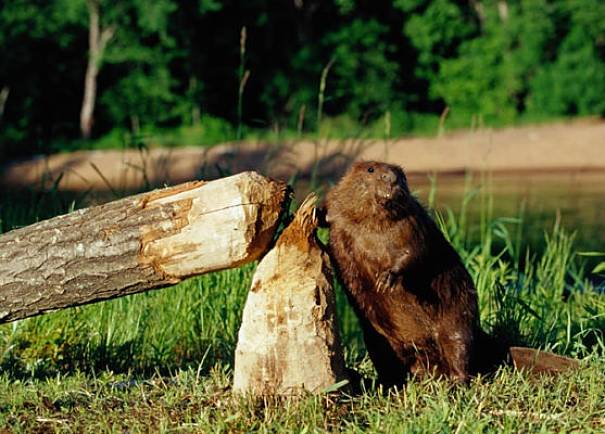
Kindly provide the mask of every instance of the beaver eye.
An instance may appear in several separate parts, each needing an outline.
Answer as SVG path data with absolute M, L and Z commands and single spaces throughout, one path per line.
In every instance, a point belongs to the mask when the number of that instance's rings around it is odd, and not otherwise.
M 373 173 L 374 172 L 374 168 L 372 167 L 370 167 L 367 169 L 369 173 Z

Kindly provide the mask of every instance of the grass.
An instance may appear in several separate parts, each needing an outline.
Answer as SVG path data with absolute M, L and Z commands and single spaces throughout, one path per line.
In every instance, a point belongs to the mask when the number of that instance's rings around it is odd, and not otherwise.
M 477 225 L 470 225 L 465 205 L 458 214 L 452 212 L 436 216 L 447 236 L 461 254 L 478 287 L 483 327 L 511 342 L 549 349 L 584 360 L 582 370 L 557 377 L 534 378 L 504 367 L 494 377 L 477 379 L 468 387 L 458 387 L 438 379 L 412 380 L 404 390 L 386 393 L 372 386 L 359 396 L 334 395 L 310 396 L 294 400 L 277 400 L 234 397 L 230 394 L 233 356 L 242 309 L 255 265 L 193 278 L 174 287 L 70 309 L 0 326 L 0 427 L 9 432 L 237 432 L 244 431 L 285 432 L 331 431 L 362 432 L 547 432 L 564 431 L 603 432 L 605 428 L 605 384 L 602 377 L 605 366 L 605 295 L 594 290 L 583 260 L 574 246 L 574 235 L 564 231 L 559 223 L 545 233 L 544 248 L 537 252 L 525 250 L 518 235 L 524 220 L 492 217 L 489 197 L 473 199 L 485 201 Z M 347 364 L 370 376 L 374 376 L 355 318 L 341 291 L 337 291 L 338 313 Z M 4 230 L 39 218 L 31 208 L 40 198 L 27 203 L 26 210 L 5 204 L 0 210 Z M 66 211 L 74 202 L 61 203 L 51 200 L 42 210 Z
M 130 432 L 306 432 L 318 431 L 369 432 L 602 432 L 605 428 L 602 373 L 605 366 L 601 361 L 594 361 L 590 367 L 565 376 L 530 379 L 518 372 L 503 370 L 490 380 L 478 380 L 469 388 L 455 387 L 446 382 L 432 379 L 411 382 L 405 390 L 384 394 L 377 390 L 370 390 L 359 396 L 309 396 L 296 400 L 255 399 L 246 397 L 233 397 L 229 392 L 230 377 L 227 371 L 218 367 L 201 377 L 195 369 L 180 370 L 169 376 L 156 375 L 144 380 L 134 380 L 130 377 L 105 372 L 93 379 L 80 373 L 54 377 L 42 382 L 29 382 L 16 385 L 5 378 L 0 379 L 1 423 L 17 432 Z

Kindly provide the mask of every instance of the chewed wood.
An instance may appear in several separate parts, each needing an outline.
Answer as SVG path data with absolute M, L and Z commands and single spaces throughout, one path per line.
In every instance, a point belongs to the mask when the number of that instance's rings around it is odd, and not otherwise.
M 284 231 L 274 247 L 260 262 L 255 273 L 245 306 L 235 354 L 234 381 L 234 392 L 261 395 L 291 395 L 306 392 L 317 393 L 344 379 L 344 362 L 337 329 L 335 302 L 329 258 L 316 241 L 314 232 L 316 228 L 315 208 L 316 196 L 311 194 L 302 204 L 292 222 Z

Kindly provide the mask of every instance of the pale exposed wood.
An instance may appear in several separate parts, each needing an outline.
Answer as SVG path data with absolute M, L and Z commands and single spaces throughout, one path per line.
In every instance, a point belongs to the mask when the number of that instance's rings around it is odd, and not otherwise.
M 345 379 L 344 365 L 335 316 L 335 302 L 329 258 L 316 241 L 314 233 L 317 223 L 315 215 L 315 196 L 310 196 L 302 205 L 293 221 L 280 237 L 275 247 L 261 261 L 253 278 L 251 289 L 245 306 L 235 354 L 234 391 L 238 393 L 249 393 L 257 395 L 292 395 L 307 391 L 315 394 Z
M 238 175 L 206 183 L 192 182 L 77 211 L 0 235 L 0 322 L 11 321 L 53 310 L 133 293 L 176 283 L 189 276 L 237 266 L 256 259 L 266 251 L 275 232 L 286 196 L 285 183 L 270 180 L 254 172 L 245 172 Z

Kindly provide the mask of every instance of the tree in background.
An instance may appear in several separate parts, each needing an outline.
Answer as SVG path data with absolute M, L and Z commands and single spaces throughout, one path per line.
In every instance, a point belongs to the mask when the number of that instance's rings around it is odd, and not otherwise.
M 103 97 L 106 107 L 116 122 L 121 123 L 128 119 L 133 130 L 138 130 L 141 116 L 149 121 L 151 116 L 158 117 L 175 98 L 171 91 L 172 83 L 168 66 L 171 56 L 169 52 L 175 48 L 175 41 L 168 31 L 171 14 L 176 10 L 177 6 L 172 0 L 158 0 L 151 2 L 143 0 L 114 1 L 110 0 L 86 0 L 89 16 L 89 52 L 80 122 L 82 134 L 86 139 L 90 136 L 93 121 L 92 117 L 96 98 L 97 78 L 101 65 L 105 64 L 113 66 L 122 73 L 113 86 L 104 93 Z
M 460 24 L 462 17 L 468 14 L 453 2 L 438 0 L 430 2 L 422 14 L 413 15 L 405 28 L 421 53 L 419 60 L 422 75 L 430 80 L 430 96 L 443 101 L 447 106 L 469 118 L 474 115 L 508 124 L 527 112 L 535 117 L 601 114 L 605 113 L 605 3 L 598 0 L 555 1 L 551 0 L 484 0 L 471 2 L 478 25 L 478 31 L 474 33 Z M 451 41 L 458 41 L 457 47 L 448 53 L 443 47 L 453 47 Z M 401 4 L 419 4 L 423 2 L 411 0 L 401 0 Z M 450 27 L 440 37 L 440 26 Z M 440 47 L 437 55 L 433 56 L 435 46 Z M 455 25 L 447 26 L 448 21 Z
M 398 65 L 393 61 L 389 59 L 389 54 L 395 50 L 387 41 L 385 37 L 388 28 L 374 19 L 354 19 L 352 22 L 331 33 L 327 34 L 324 42 L 333 54 L 334 63 L 331 82 L 332 86 L 330 96 L 342 111 L 346 111 L 363 123 L 367 122 L 368 118 L 381 115 L 389 108 L 394 92 L 394 88 L 398 75 Z
M 419 96 L 425 101 L 423 105 L 440 111 L 443 107 L 440 103 L 442 96 L 435 88 L 442 62 L 456 57 L 461 44 L 476 35 L 478 24 L 476 12 L 472 7 L 473 2 L 449 0 L 396 0 L 395 5 L 405 13 L 405 19 L 402 30 L 405 37 L 410 40 L 417 53 L 417 62 L 415 66 L 416 77 L 426 84 L 420 89 L 426 89 L 424 94 Z
M 434 80 L 434 94 L 443 99 L 448 106 L 467 115 L 475 114 L 509 123 L 525 110 L 525 101 L 529 88 L 529 83 L 539 70 L 540 66 L 550 58 L 549 47 L 556 35 L 553 15 L 554 11 L 547 0 L 535 0 L 531 2 L 521 1 L 485 1 L 481 3 L 480 14 L 480 31 L 477 36 L 462 42 L 455 57 L 441 60 L 439 73 Z
M 81 78 L 84 72 L 79 59 L 85 47 L 85 41 L 79 31 L 80 27 L 77 22 L 81 13 L 71 0 L 13 0 L 4 3 L 0 9 L 0 88 L 5 89 L 2 123 L 0 127 L 0 157 L 9 157 L 21 153 L 44 152 L 48 150 L 49 142 L 55 137 L 63 135 L 73 137 L 77 130 L 77 110 L 81 96 Z
M 91 134 L 93 123 L 93 114 L 95 105 L 97 90 L 97 80 L 99 69 L 101 65 L 107 44 L 113 36 L 116 29 L 114 25 L 108 25 L 102 28 L 100 22 L 100 0 L 86 0 L 89 17 L 89 46 L 88 61 L 85 75 L 84 86 L 84 93 L 80 117 L 80 128 L 83 138 L 89 138 Z
M 554 46 L 554 54 L 547 63 L 542 64 L 531 83 L 527 102 L 529 111 L 536 115 L 546 116 L 577 115 L 605 115 L 605 2 L 598 0 L 570 0 L 557 3 L 555 10 L 560 21 L 557 27 L 566 30 Z
M 387 112 L 397 132 L 414 127 L 414 119 L 438 118 L 446 106 L 458 125 L 470 125 L 470 117 L 482 117 L 487 124 L 504 124 L 527 118 L 605 114 L 605 2 L 597 0 L 294 0 L 279 2 L 267 0 L 155 0 L 13 0 L 0 7 L 0 139 L 3 157 L 90 145 L 78 137 L 97 137 L 111 132 L 148 130 L 194 124 L 199 132 L 215 121 L 218 140 L 230 138 L 231 124 L 239 124 L 238 104 L 241 28 L 247 27 L 245 69 L 250 71 L 241 108 L 242 122 L 250 128 L 316 130 L 319 84 L 324 76 L 323 105 L 324 119 L 337 116 L 348 132 L 351 125 L 368 126 Z
M 397 61 L 398 47 L 407 45 L 393 39 L 393 35 L 400 35 L 400 15 L 390 1 L 363 2 L 350 0 L 337 0 L 333 2 L 292 2 L 296 6 L 289 17 L 296 23 L 294 33 L 289 40 L 290 53 L 286 52 L 283 61 L 274 63 L 275 72 L 266 84 L 260 97 L 267 110 L 266 116 L 282 120 L 288 119 L 291 126 L 297 125 L 300 117 L 304 114 L 306 125 L 314 129 L 317 121 L 316 108 L 321 78 L 325 72 L 325 96 L 323 108 L 328 116 L 345 113 L 362 124 L 383 114 L 401 95 L 397 94 L 400 81 L 407 76 Z M 408 64 L 408 58 L 401 63 Z M 253 64 L 252 73 L 256 72 Z M 255 41 L 252 35 L 251 44 Z

